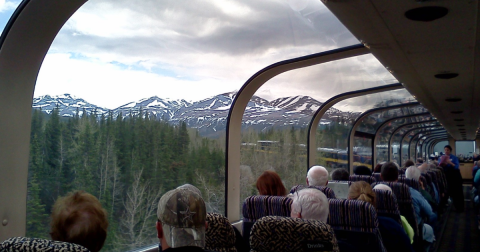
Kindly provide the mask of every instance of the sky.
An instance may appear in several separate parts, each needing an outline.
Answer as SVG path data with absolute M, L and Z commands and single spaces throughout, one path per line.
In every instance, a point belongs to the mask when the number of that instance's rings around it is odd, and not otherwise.
M 112 109 L 133 101 L 154 96 L 172 99 L 199 100 L 223 93 L 239 90 L 249 77 L 269 65 L 280 61 L 360 43 L 329 11 L 320 0 L 144 0 L 140 1 L 124 0 L 88 0 L 70 19 L 60 31 L 52 44 L 39 73 L 34 96 L 70 94 L 102 107 Z M 323 102 L 333 95 L 352 90 L 393 83 L 395 79 L 373 56 L 368 55 L 324 64 L 282 74 L 270 80 L 257 91 L 256 95 L 269 100 L 287 96 L 306 95 Z M 0 28 L 4 26 L 20 1 L 0 0 Z M 359 106 L 357 98 L 350 106 Z M 377 102 L 371 99 L 360 104 Z

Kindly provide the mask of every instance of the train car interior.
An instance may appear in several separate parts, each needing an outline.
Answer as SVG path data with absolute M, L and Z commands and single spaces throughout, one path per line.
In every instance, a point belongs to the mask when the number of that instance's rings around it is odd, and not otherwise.
M 262 222 L 300 224 L 291 220 L 292 200 L 288 197 L 260 197 L 256 179 L 269 169 L 279 175 L 286 190 L 294 195 L 304 186 L 309 167 L 320 165 L 330 172 L 343 168 L 350 173 L 349 187 L 355 181 L 382 184 L 382 178 L 374 173 L 365 178 L 353 176 L 356 168 L 362 166 L 372 173 L 378 164 L 393 162 L 400 168 L 399 183 L 391 185 L 392 193 L 376 194 L 381 201 L 395 197 L 397 208 L 388 213 L 396 218 L 403 214 L 413 228 L 412 246 L 417 251 L 480 251 L 479 175 L 475 177 L 480 150 L 480 2 L 471 0 L 348 0 L 213 0 L 209 1 L 149 0 L 0 0 L 0 120 L 0 242 L 13 237 L 29 237 L 50 240 L 50 216 L 56 199 L 76 190 L 82 190 L 95 196 L 106 210 L 109 224 L 108 235 L 101 251 L 158 251 L 159 243 L 155 227 L 158 201 L 164 193 L 186 183 L 198 187 L 206 204 L 207 219 L 235 227 L 236 235 L 255 250 L 268 238 L 256 238 Z M 384 210 L 361 203 L 350 204 L 348 199 L 336 199 L 327 186 L 317 187 L 327 196 L 330 208 L 330 220 L 303 223 L 316 232 L 333 232 L 337 237 L 327 251 L 365 251 L 363 245 L 377 251 L 387 251 L 378 234 L 377 214 Z M 405 200 L 399 195 L 404 189 L 423 187 L 427 182 L 430 186 L 427 192 L 438 200 L 437 221 L 432 227 L 435 238 L 430 246 L 424 247 L 423 221 L 412 220 L 402 211 L 413 206 L 412 198 Z M 443 158 L 447 151 L 458 158 L 457 169 L 462 197 L 460 204 L 450 175 L 441 164 L 456 161 Z M 414 166 L 433 165 L 416 181 L 403 174 L 412 160 Z M 354 214 L 362 224 L 357 231 L 347 228 L 336 210 Z M 215 237 L 233 233 L 229 228 L 216 230 L 207 228 L 207 245 Z M 342 243 L 363 244 L 352 250 Z M 371 214 L 375 220 L 359 218 Z

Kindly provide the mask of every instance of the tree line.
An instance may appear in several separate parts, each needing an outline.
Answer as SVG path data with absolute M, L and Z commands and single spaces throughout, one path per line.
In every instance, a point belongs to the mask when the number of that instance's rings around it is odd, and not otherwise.
M 173 126 L 164 120 L 157 120 L 154 116 L 142 111 L 124 116 L 120 114 L 116 116 L 112 114 L 98 116 L 94 113 L 89 115 L 84 111 L 78 111 L 74 117 L 67 119 L 60 117 L 58 106 L 48 116 L 40 110 L 34 109 L 32 116 L 31 137 L 28 182 L 27 217 L 27 236 L 45 238 L 49 238 L 49 225 L 52 206 L 57 198 L 75 190 L 83 190 L 96 196 L 108 212 L 109 224 L 108 236 L 103 251 L 127 250 L 158 242 L 154 226 L 158 201 L 163 193 L 185 183 L 194 184 L 202 190 L 209 211 L 224 211 L 224 150 L 220 140 L 213 140 L 201 137 L 194 129 L 187 129 L 185 122 Z
M 199 188 L 206 203 L 208 212 L 218 212 L 223 213 L 225 205 L 225 137 L 210 139 L 202 137 L 197 130 L 187 128 L 184 122 L 173 125 L 142 110 L 126 115 L 110 113 L 106 115 L 87 114 L 86 111 L 78 111 L 74 117 L 68 118 L 60 117 L 58 106 L 48 115 L 37 109 L 33 109 L 29 167 L 27 211 L 27 236 L 49 238 L 49 217 L 55 200 L 73 190 L 84 190 L 96 196 L 108 212 L 109 220 L 109 232 L 103 251 L 128 250 L 151 244 L 158 243 L 154 226 L 158 201 L 163 193 L 185 183 L 193 184 Z M 307 167 L 306 154 L 307 128 L 290 128 L 277 129 L 271 128 L 260 131 L 245 129 L 242 133 L 242 143 L 248 143 L 241 148 L 241 201 L 248 196 L 257 194 L 255 184 L 258 177 L 264 170 L 275 170 L 281 177 L 287 189 L 294 185 L 304 183 Z M 346 137 L 349 130 L 348 123 L 338 120 L 330 125 L 320 128 L 317 132 L 317 145 L 321 147 L 346 148 Z M 257 143 L 262 140 L 271 140 L 277 143 L 273 146 L 264 149 Z

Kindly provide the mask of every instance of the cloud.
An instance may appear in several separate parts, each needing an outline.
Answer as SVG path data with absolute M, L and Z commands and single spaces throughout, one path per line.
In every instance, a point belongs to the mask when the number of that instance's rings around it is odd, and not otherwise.
M 0 13 L 13 10 L 16 9 L 21 1 L 12 1 L 0 0 Z
M 155 95 L 160 97 L 181 98 L 196 100 L 220 93 L 239 89 L 247 79 L 264 67 L 279 61 L 359 43 L 357 39 L 338 21 L 319 0 L 308 0 L 297 1 L 289 0 L 215 0 L 209 1 L 191 0 L 187 1 L 169 0 L 160 1 L 150 0 L 135 1 L 127 0 L 103 0 L 99 1 L 89 1 L 77 11 L 65 25 L 55 39 L 42 67 L 35 95 L 67 91 L 91 102 L 111 108 L 133 100 Z M 393 78 L 373 56 L 361 56 L 282 74 L 269 81 L 257 94 L 270 100 L 298 94 L 311 96 L 321 101 L 341 92 L 391 83 Z M 108 96 L 108 101 L 101 101 L 102 96 Z

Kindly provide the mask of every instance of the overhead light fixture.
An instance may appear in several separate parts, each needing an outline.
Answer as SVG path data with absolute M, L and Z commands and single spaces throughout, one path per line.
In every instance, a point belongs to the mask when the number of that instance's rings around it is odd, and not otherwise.
M 463 124 L 459 124 L 455 126 L 462 127 L 466 125 Z
M 424 6 L 426 7 L 421 7 L 409 10 L 405 13 L 406 18 L 407 18 L 414 21 L 418 21 L 429 22 L 443 17 L 448 14 L 448 9 L 444 7 L 436 6 Z
M 451 111 L 452 114 L 459 114 L 463 113 L 463 111 Z
M 442 79 L 451 79 L 459 76 L 459 74 L 457 73 L 442 73 L 434 75 L 435 78 Z
M 458 102 L 462 100 L 461 98 L 446 98 L 445 101 L 450 102 Z
M 460 121 L 464 121 L 464 119 L 455 119 L 453 120 L 459 122 Z

